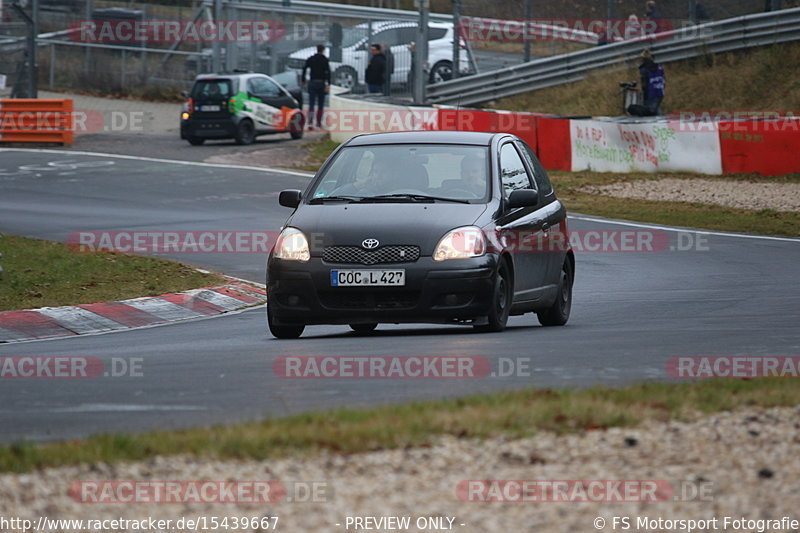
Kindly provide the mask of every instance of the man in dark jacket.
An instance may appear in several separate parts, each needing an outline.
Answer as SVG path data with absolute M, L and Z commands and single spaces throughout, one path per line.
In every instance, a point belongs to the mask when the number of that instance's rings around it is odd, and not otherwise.
M 386 68 L 386 56 L 382 53 L 380 44 L 371 44 L 371 57 L 365 72 L 365 80 L 369 93 L 379 93 L 383 91 L 383 86 L 385 82 Z
M 644 105 L 652 115 L 660 115 L 660 105 L 663 100 L 665 92 L 665 77 L 663 67 L 654 61 L 652 53 L 647 48 L 641 53 L 642 62 L 639 68 L 641 79 L 641 84 L 644 100 Z
M 315 105 L 317 109 L 316 114 L 317 127 L 322 128 L 322 120 L 324 109 L 325 95 L 329 91 L 330 79 L 330 68 L 328 58 L 324 55 L 325 45 L 319 44 L 317 47 L 317 53 L 311 56 L 306 61 L 302 73 L 301 80 L 303 85 L 306 86 L 309 94 L 309 100 L 308 123 L 309 129 L 313 129 Z M 306 70 L 310 71 L 310 78 L 308 82 L 306 80 Z

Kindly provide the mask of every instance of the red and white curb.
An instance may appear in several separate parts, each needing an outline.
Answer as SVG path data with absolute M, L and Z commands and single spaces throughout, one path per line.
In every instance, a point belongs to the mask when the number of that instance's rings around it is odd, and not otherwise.
M 59 307 L 46 307 L 28 310 L 0 312 L 0 343 L 101 333 L 117 330 L 156 325 L 223 314 L 266 303 L 266 290 L 261 286 L 237 280 L 231 280 L 227 285 L 217 287 L 197 289 L 151 297 L 144 297 L 118 301 Z

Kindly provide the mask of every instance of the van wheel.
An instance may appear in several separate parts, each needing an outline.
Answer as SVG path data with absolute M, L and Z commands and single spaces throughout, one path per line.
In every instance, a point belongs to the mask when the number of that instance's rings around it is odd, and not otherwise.
M 253 123 L 249 120 L 242 120 L 237 127 L 235 138 L 236 143 L 242 145 L 248 145 L 253 143 L 255 139 L 255 129 Z
M 351 91 L 354 90 L 357 84 L 357 75 L 355 70 L 350 67 L 345 66 L 337 68 L 333 75 L 333 84 L 342 87 Z
M 191 136 L 193 137 L 188 137 L 187 139 L 190 144 L 190 145 L 197 146 L 202 145 L 205 141 L 207 139 Z
M 296 140 L 302 138 L 304 130 L 305 124 L 305 119 L 302 112 L 298 112 L 290 119 L 289 128 L 291 138 Z
M 572 289 L 574 277 L 570 260 L 566 257 L 560 273 L 558 289 L 558 293 L 555 301 L 551 307 L 536 314 L 541 325 L 546 326 L 562 326 L 566 324 L 570 315 L 572 299 Z
M 513 297 L 513 281 L 510 274 L 507 262 L 502 260 L 495 277 L 492 305 L 488 317 L 488 325 L 473 326 L 476 332 L 501 332 L 506 328 Z
M 453 64 L 449 61 L 441 61 L 436 63 L 431 71 L 429 78 L 429 83 L 434 84 L 446 81 L 451 80 L 453 76 Z

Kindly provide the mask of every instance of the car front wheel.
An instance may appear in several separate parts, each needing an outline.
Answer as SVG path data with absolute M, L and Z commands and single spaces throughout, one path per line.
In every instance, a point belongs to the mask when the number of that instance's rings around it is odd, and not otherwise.
M 572 266 L 569 258 L 565 258 L 560 274 L 558 289 L 558 293 L 555 301 L 551 307 L 543 311 L 537 313 L 539 322 L 544 326 L 562 326 L 566 324 L 570 315 L 572 299 L 572 289 L 574 278 Z
M 191 136 L 187 138 L 188 141 L 191 145 L 196 146 L 202 145 L 205 141 L 205 138 L 203 138 Z
M 508 321 L 509 313 L 513 296 L 513 282 L 507 262 L 502 260 L 495 277 L 492 304 L 488 317 L 488 324 L 475 326 L 475 330 L 479 332 L 500 332 L 504 330 Z
M 300 337 L 306 327 L 302 325 L 276 325 L 268 302 L 267 309 L 267 315 L 269 330 L 273 336 L 279 339 L 295 339 Z

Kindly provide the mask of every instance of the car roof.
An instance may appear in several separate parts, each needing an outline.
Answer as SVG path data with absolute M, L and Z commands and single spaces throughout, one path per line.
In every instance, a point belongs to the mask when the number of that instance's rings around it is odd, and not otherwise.
M 494 138 L 503 133 L 452 131 L 406 131 L 402 132 L 391 132 L 359 135 L 350 139 L 345 145 L 350 146 L 359 146 L 379 144 L 404 144 L 408 143 L 423 144 L 427 143 L 434 144 L 456 144 L 489 146 Z

